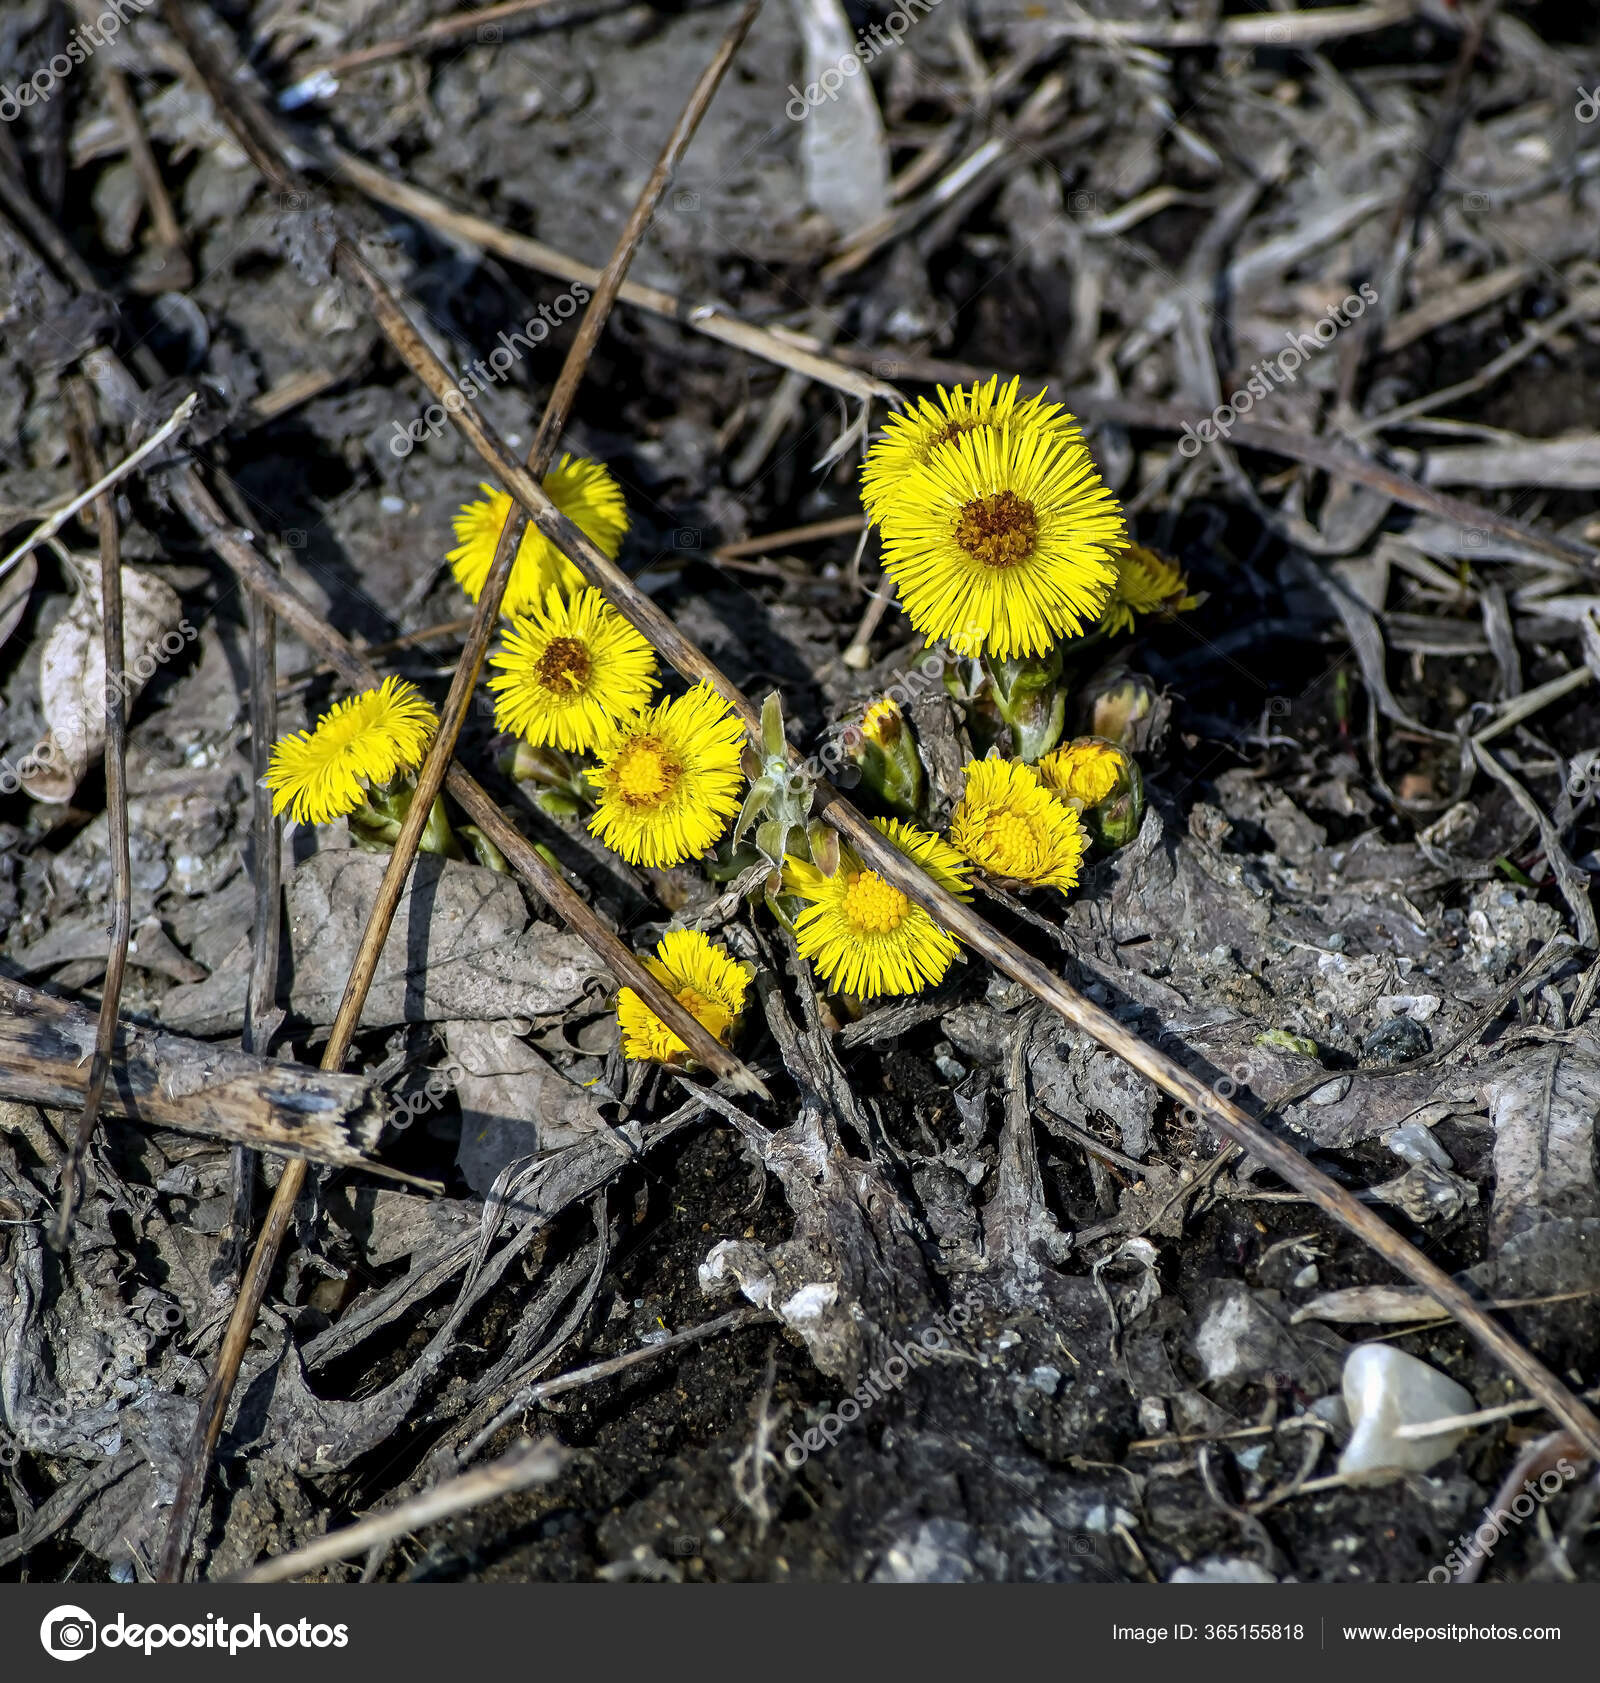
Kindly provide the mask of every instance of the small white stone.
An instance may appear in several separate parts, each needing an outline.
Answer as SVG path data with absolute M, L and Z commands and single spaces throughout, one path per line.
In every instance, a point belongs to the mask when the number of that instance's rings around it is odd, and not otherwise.
M 1347 1095 L 1352 1085 L 1352 1077 L 1348 1074 L 1339 1076 L 1314 1090 L 1309 1096 L 1309 1103 L 1318 1106 L 1327 1106 L 1339 1102 Z
M 1318 1268 L 1316 1264 L 1312 1263 L 1307 1265 L 1293 1276 L 1292 1284 L 1295 1289 L 1306 1290 L 1316 1286 L 1319 1282 L 1320 1277 Z
M 1262 1566 L 1255 1562 L 1233 1558 L 1213 1558 L 1193 1567 L 1178 1567 L 1167 1581 L 1174 1584 L 1216 1584 L 1221 1583 L 1274 1584 L 1279 1581 Z
M 1450 1455 L 1465 1435 L 1461 1429 L 1419 1438 L 1397 1438 L 1394 1431 L 1401 1425 L 1416 1425 L 1473 1411 L 1477 1403 L 1468 1391 L 1424 1362 L 1383 1343 L 1357 1344 L 1347 1355 L 1343 1373 L 1343 1396 L 1352 1424 L 1352 1435 L 1339 1460 L 1339 1473 L 1346 1475 L 1378 1471 L 1423 1471 Z
M 1427 1128 L 1416 1122 L 1407 1122 L 1396 1127 L 1383 1136 L 1383 1142 L 1388 1149 L 1403 1160 L 1418 1166 L 1428 1164 L 1447 1171 L 1453 1167 L 1451 1158 Z

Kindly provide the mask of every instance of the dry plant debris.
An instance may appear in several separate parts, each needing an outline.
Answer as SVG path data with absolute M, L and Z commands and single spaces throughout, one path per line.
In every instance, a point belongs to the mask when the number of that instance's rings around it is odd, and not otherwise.
M 1600 629 L 1593 100 L 1600 39 L 1530 8 L 1395 3 L 1261 14 L 1101 5 L 1063 22 L 990 0 L 959 17 L 912 5 L 857 33 L 835 3 L 573 20 L 520 1 L 461 19 L 420 0 L 376 22 L 345 6 L 143 12 L 84 74 L 40 72 L 48 0 L 23 0 L 0 51 L 0 511 L 0 1487 L 0 1563 L 36 1577 L 330 1573 L 420 1577 L 1363 1577 L 1596 1575 L 1578 1486 L 1485 1566 L 1446 1551 L 1528 1457 L 1519 1410 L 1565 1455 L 1594 1452 L 1600 1221 L 1595 1152 Z M 1347 1481 L 1351 1345 L 1396 1338 L 1458 1415 L 1379 1490 Z

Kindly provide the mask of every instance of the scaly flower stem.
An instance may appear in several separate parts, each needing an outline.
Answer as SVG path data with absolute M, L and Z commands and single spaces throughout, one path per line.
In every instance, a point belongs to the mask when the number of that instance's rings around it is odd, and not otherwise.
M 1062 736 L 1065 718 L 1065 693 L 1061 683 L 1062 659 L 1059 647 L 1043 657 L 984 658 L 984 667 L 990 678 L 996 707 L 1012 730 L 1017 754 L 1026 763 L 1032 764 L 1055 746 Z

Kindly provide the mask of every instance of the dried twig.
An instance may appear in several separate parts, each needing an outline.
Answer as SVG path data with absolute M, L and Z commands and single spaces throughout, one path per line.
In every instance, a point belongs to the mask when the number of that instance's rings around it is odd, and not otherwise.
M 250 718 L 252 742 L 252 835 L 255 897 L 250 966 L 242 1044 L 246 1051 L 265 1057 L 282 1014 L 276 1003 L 281 927 L 281 855 L 272 796 L 264 781 L 277 732 L 276 653 L 276 618 L 270 605 L 254 595 L 247 595 L 250 642 Z M 240 1146 L 234 1151 L 230 1169 L 231 1193 L 227 1239 L 212 1275 L 214 1280 L 237 1279 L 253 1224 L 253 1188 L 258 1154 Z
M 505 1494 L 555 1480 L 571 1456 L 550 1437 L 536 1443 L 525 1440 L 507 1454 L 482 1467 L 447 1480 L 385 1512 L 325 1536 L 302 1548 L 262 1562 L 226 1581 L 249 1583 L 282 1583 L 370 1550 L 384 1547 L 400 1537 L 434 1523 L 479 1508 Z
M 135 470 L 190 420 L 199 402 L 198 393 L 190 393 L 158 429 L 125 458 L 96 482 L 53 513 L 0 562 L 1 577 L 26 555 L 60 531 L 75 514 L 95 501 Z
M 516 1414 L 531 1409 L 553 1396 L 606 1379 L 657 1356 L 768 1319 L 768 1310 L 746 1305 L 694 1327 L 682 1329 L 665 1338 L 582 1368 L 532 1385 L 517 1394 L 475 1437 L 462 1453 L 468 1459 Z
M 99 552 L 106 731 L 104 747 L 111 905 L 108 952 L 95 1040 L 84 1101 L 61 1172 L 56 1223 L 51 1237 L 56 1250 L 65 1249 L 82 1179 L 82 1166 L 100 1109 L 111 1062 L 131 930 L 131 880 L 128 796 L 126 778 L 127 704 L 124 676 L 124 623 L 121 581 L 121 542 L 114 495 L 107 487 L 94 500 Z M 87 383 L 79 379 L 69 383 L 66 394 L 79 457 L 92 481 L 103 482 L 104 468 L 95 437 L 97 423 Z
M 480 41 L 485 40 L 482 32 L 553 4 L 557 0 L 502 0 L 502 3 L 447 15 L 403 36 L 345 52 L 302 69 L 289 95 L 332 81 L 345 72 L 414 52 L 421 52 L 465 34 L 478 33 Z
M 881 379 L 860 372 L 827 355 L 817 340 L 799 334 L 758 328 L 721 303 L 691 302 L 655 287 L 629 281 L 618 291 L 621 302 L 680 323 L 706 336 L 867 402 L 876 397 L 899 402 L 899 392 Z M 534 271 L 594 287 L 599 284 L 600 272 L 552 247 L 450 206 L 447 202 L 333 146 L 325 144 L 322 155 L 329 167 L 374 201 L 399 210 L 447 236 L 487 250 Z
M 137 173 L 151 219 L 154 263 L 148 273 L 131 277 L 134 290 L 185 291 L 194 283 L 194 271 L 184 246 L 183 234 L 126 75 L 103 53 L 93 61 L 123 136 L 131 163 Z M 94 0 L 77 0 L 77 10 L 85 23 L 92 22 L 99 12 Z
M 242 1143 L 348 1167 L 358 1167 L 414 1184 L 432 1185 L 387 1169 L 372 1160 L 386 1112 L 383 1104 L 364 1079 L 255 1057 L 203 1041 L 120 1021 L 116 1026 L 102 1107 L 104 1114 L 230 1143 Z M 97 1016 L 83 1008 L 0 977 L 0 1099 L 78 1111 L 85 1100 L 98 1033 Z
M 1307 11 L 1271 11 L 1220 18 L 1107 20 L 1087 15 L 1049 21 L 1042 26 L 1043 32 L 1056 39 L 1112 46 L 1143 45 L 1159 49 L 1202 48 L 1213 46 L 1307 48 L 1353 35 L 1391 27 L 1417 14 L 1416 0 L 1377 0 L 1374 4 L 1330 7 Z

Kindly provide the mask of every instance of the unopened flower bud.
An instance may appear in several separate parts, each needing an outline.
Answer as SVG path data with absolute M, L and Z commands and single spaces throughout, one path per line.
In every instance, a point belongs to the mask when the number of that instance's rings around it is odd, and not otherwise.
M 847 732 L 843 739 L 848 755 L 859 769 L 862 782 L 888 806 L 906 818 L 915 818 L 924 792 L 924 772 L 913 731 L 899 704 L 891 697 L 885 697 L 869 706 L 857 730 Z
M 1085 736 L 1069 742 L 1046 757 L 1039 766 L 1041 781 L 1079 814 L 1092 837 L 1105 851 L 1114 851 L 1133 840 L 1142 824 L 1145 805 L 1142 776 L 1132 755 L 1113 742 Z
M 1164 730 L 1166 708 L 1151 679 L 1123 668 L 1114 668 L 1091 681 L 1082 693 L 1082 717 L 1088 732 L 1135 753 L 1147 750 Z

